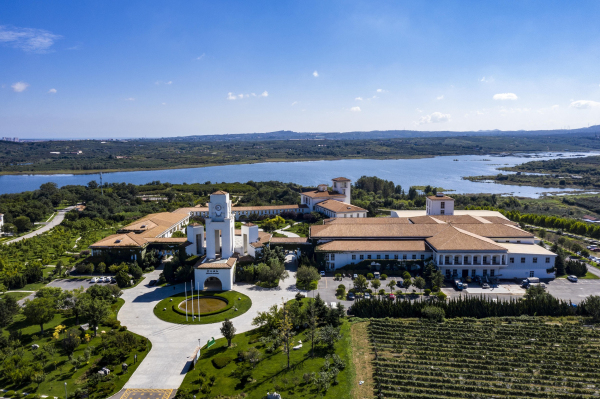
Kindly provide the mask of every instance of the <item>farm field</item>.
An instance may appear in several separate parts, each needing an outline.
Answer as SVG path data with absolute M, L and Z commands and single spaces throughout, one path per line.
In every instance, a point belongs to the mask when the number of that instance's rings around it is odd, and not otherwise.
M 563 318 L 561 322 L 545 322 L 545 318 L 522 318 L 455 319 L 436 324 L 412 320 L 372 320 L 368 326 L 369 336 L 375 355 L 374 365 L 375 387 L 374 396 L 381 394 L 386 398 L 580 398 L 599 396 L 600 391 L 600 331 L 583 326 L 578 318 Z

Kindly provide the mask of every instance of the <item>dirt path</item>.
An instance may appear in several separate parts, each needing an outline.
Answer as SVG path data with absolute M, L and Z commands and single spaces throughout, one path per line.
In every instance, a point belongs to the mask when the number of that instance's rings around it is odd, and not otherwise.
M 351 331 L 353 350 L 352 360 L 356 371 L 356 380 L 353 384 L 354 388 L 352 394 L 352 399 L 369 399 L 374 397 L 373 367 L 372 362 L 374 356 L 370 347 L 367 328 L 369 322 L 362 322 L 358 323 L 353 323 L 351 327 Z M 359 381 L 364 381 L 363 385 L 359 385 Z

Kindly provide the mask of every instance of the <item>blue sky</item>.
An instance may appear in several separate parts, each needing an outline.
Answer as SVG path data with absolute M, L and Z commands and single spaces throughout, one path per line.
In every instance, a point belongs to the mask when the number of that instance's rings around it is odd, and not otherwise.
M 6 1 L 0 3 L 0 136 L 43 138 L 147 137 L 276 131 L 343 131 L 409 129 L 424 130 L 552 129 L 600 124 L 600 1 L 583 1 L 575 3 L 546 1 L 433 1 L 425 2 L 345 1 L 247 2 L 68 1 L 58 2 Z

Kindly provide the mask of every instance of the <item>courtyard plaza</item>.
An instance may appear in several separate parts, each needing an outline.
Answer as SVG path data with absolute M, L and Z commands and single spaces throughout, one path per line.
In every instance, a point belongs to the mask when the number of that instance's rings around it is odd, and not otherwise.
M 144 281 L 135 287 L 123 291 L 122 298 L 126 301 L 117 317 L 128 330 L 148 338 L 152 344 L 152 349 L 125 385 L 124 389 L 177 389 L 181 384 L 192 362 L 192 356 L 199 343 L 202 347 L 212 338 L 218 339 L 222 336 L 220 332 L 221 323 L 197 325 L 184 325 L 169 323 L 159 319 L 154 314 L 154 307 L 160 300 L 184 291 L 184 283 L 160 287 L 151 287 L 148 283 L 152 280 L 157 280 L 162 270 L 158 269 L 145 275 Z M 254 329 L 251 321 L 261 312 L 266 311 L 274 304 L 281 305 L 283 301 L 290 301 L 299 292 L 295 285 L 295 264 L 293 255 L 287 255 L 286 260 L 286 268 L 289 273 L 289 278 L 280 281 L 279 288 L 266 289 L 247 283 L 234 283 L 232 289 L 251 298 L 252 306 L 248 312 L 232 319 L 237 334 Z

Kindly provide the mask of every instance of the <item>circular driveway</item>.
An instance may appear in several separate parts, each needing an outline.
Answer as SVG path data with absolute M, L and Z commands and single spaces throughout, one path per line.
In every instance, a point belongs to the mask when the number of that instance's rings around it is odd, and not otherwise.
M 136 287 L 124 291 L 122 298 L 126 301 L 118 314 L 118 320 L 131 331 L 148 338 L 152 344 L 152 349 L 126 384 L 125 388 L 177 389 L 181 384 L 191 363 L 191 358 L 200 338 L 202 347 L 213 336 L 216 340 L 222 336 L 220 332 L 221 323 L 198 325 L 184 325 L 168 323 L 157 318 L 153 312 L 154 307 L 159 301 L 176 293 L 184 291 L 184 284 L 162 287 L 149 287 L 146 283 L 153 279 L 158 279 L 161 269 L 145 275 L 145 280 Z M 231 320 L 238 334 L 253 329 L 252 320 L 259 312 L 266 311 L 272 306 L 294 298 L 299 290 L 295 286 L 294 272 L 288 268 L 290 276 L 281 282 L 278 289 L 264 289 L 248 283 L 234 284 L 232 289 L 251 297 L 252 305 L 249 311 Z M 289 255 L 286 259 L 286 266 L 293 259 Z

